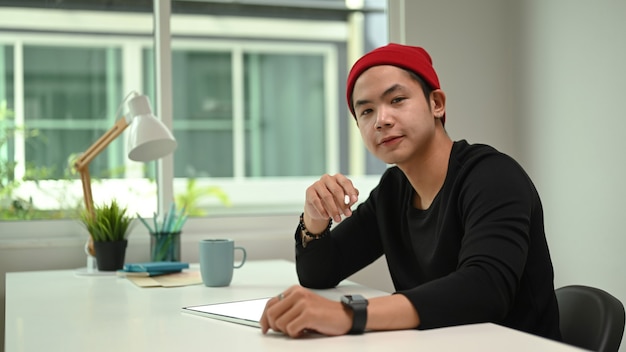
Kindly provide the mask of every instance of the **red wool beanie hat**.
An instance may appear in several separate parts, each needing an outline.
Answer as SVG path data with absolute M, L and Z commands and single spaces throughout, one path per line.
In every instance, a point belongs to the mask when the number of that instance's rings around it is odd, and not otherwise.
M 421 47 L 391 43 L 387 45 L 377 48 L 361 57 L 353 66 L 348 76 L 346 90 L 348 107 L 353 116 L 355 116 L 355 112 L 351 103 L 351 99 L 355 83 L 359 76 L 368 69 L 374 66 L 387 65 L 391 65 L 412 71 L 424 79 L 426 83 L 434 89 L 440 89 L 439 79 L 432 65 L 432 60 L 429 54 Z M 442 123 L 445 123 L 445 114 L 442 118 Z

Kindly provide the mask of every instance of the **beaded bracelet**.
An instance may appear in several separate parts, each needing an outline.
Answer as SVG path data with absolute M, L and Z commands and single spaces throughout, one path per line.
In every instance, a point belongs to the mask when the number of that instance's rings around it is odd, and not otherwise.
M 305 237 L 310 240 L 318 240 L 325 237 L 326 235 L 330 233 L 330 229 L 332 225 L 332 218 L 329 219 L 329 221 L 328 225 L 324 231 L 322 233 L 318 234 L 313 234 L 308 231 L 305 225 L 304 220 L 304 214 L 303 212 L 300 216 L 299 225 L 301 231 L 304 237 Z M 306 248 L 307 243 L 308 242 L 303 240 L 302 242 L 303 248 Z

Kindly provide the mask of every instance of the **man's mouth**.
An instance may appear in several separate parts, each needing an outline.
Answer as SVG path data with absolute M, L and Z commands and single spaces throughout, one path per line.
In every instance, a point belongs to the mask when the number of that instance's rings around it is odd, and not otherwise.
M 383 138 L 379 143 L 379 145 L 387 145 L 392 144 L 400 140 L 401 138 L 401 136 L 388 136 L 390 137 Z

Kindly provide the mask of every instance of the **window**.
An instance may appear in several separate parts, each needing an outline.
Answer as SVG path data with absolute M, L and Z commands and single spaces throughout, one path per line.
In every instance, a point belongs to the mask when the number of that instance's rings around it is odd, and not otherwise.
M 171 19 L 173 131 L 179 145 L 173 157 L 173 194 L 217 188 L 228 196 L 230 207 L 225 207 L 218 197 L 199 197 L 196 206 L 206 214 L 257 214 L 300 211 L 305 188 L 322 174 L 340 172 L 356 175 L 378 174 L 384 166 L 366 160 L 364 147 L 349 142 L 354 136 L 343 98 L 343 83 L 349 60 L 348 47 L 363 42 L 364 38 L 352 38 L 350 15 L 384 16 L 384 1 L 376 1 L 369 7 L 353 12 L 340 1 L 328 1 L 326 8 L 306 8 L 304 3 L 283 9 L 254 2 L 237 11 L 220 1 L 199 3 L 174 1 Z M 0 116 L 4 135 L 13 137 L 0 139 L 0 164 L 15 169 L 2 171 L 2 211 L 8 219 L 27 219 L 31 217 L 65 217 L 82 202 L 80 182 L 71 171 L 71 156 L 84 150 L 114 124 L 124 96 L 132 90 L 143 92 L 155 102 L 155 52 L 152 37 L 152 13 L 134 2 L 112 9 L 104 2 L 94 1 L 70 13 L 62 8 L 4 8 L 4 16 L 23 19 L 0 31 L 0 100 L 5 102 L 5 114 Z M 150 216 L 154 214 L 157 194 L 157 163 L 138 164 L 126 159 L 124 138 L 119 138 L 91 163 L 95 200 L 113 197 L 124 200 L 137 212 Z M 44 214 L 8 213 L 16 199 Z M 368 48 L 384 44 L 369 37 Z M 364 179 L 365 189 L 375 183 L 375 177 Z M 197 185 L 195 190 L 189 190 L 190 181 Z M 83 21 L 71 21 L 80 15 Z
M 23 45 L 23 68 L 24 126 L 38 131 L 37 137 L 24 141 L 25 149 L 24 160 L 49 171 L 42 175 L 46 179 L 61 179 L 66 177 L 67 161 L 72 154 L 79 152 L 82 146 L 88 146 L 110 128 L 113 123 L 118 103 L 115 97 L 120 95 L 122 78 L 121 65 L 121 51 L 119 47 L 99 47 Z M 102 157 L 95 159 L 91 166 L 92 174 L 108 178 L 121 177 L 110 171 L 109 165 L 115 164 L 115 160 L 121 159 L 123 152 L 116 143 L 102 153 Z
M 174 132 L 180 146 L 176 152 L 174 173 L 176 177 L 205 177 L 228 178 L 309 176 L 322 174 L 326 170 L 325 153 L 326 124 L 324 119 L 325 101 L 337 98 L 326 96 L 324 78 L 325 63 L 333 50 L 302 51 L 299 46 L 285 46 L 282 52 L 273 52 L 265 47 L 254 50 L 249 49 L 244 44 L 216 51 L 186 50 L 175 47 L 173 51 L 174 107 Z M 302 143 L 307 140 L 321 141 L 315 147 Z M 308 154 L 308 158 L 298 157 Z M 236 83 L 234 77 L 240 77 Z

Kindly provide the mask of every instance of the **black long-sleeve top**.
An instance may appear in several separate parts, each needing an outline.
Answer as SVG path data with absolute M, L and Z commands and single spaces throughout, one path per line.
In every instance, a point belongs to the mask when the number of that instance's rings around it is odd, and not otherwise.
M 545 235 L 542 205 L 537 191 L 522 167 L 511 158 L 488 146 L 459 141 L 454 143 L 444 184 L 428 209 L 420 210 L 412 207 L 414 190 L 401 170 L 396 167 L 388 168 L 366 201 L 357 207 L 352 215 L 333 228 L 330 235 L 302 246 L 300 232 L 296 230 L 296 257 L 297 271 L 301 285 L 312 288 L 329 288 L 385 255 L 396 293 L 405 295 L 420 315 L 420 329 L 484 322 L 491 322 L 560 341 L 558 307 L 554 292 L 552 264 Z

